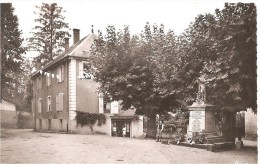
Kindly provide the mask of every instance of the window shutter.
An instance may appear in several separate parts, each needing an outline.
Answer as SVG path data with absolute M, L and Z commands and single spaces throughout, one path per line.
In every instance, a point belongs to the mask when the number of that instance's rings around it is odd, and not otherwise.
M 47 110 L 45 111 L 49 112 L 49 100 L 48 95 L 46 101 L 47 106 Z
M 61 112 L 63 109 L 63 101 L 64 95 L 65 94 L 61 93 L 59 95 L 59 108 Z
M 56 95 L 56 111 L 60 111 L 59 104 L 59 95 Z
M 48 96 L 47 99 L 47 111 L 52 111 L 52 109 L 51 106 L 52 108 L 51 103 L 51 96 Z
M 42 111 L 41 107 L 42 109 L 42 101 L 41 97 L 38 101 L 38 113 L 41 113 Z
M 101 93 L 99 93 L 99 113 L 104 113 L 104 107 L 103 94 Z
M 61 82 L 61 67 L 58 67 L 57 72 L 57 76 L 58 74 L 57 78 L 57 82 Z
M 118 114 L 118 101 L 114 101 L 112 102 L 111 103 L 111 114 Z
M 64 65 L 62 65 L 61 68 L 61 81 L 64 81 Z
M 50 111 L 52 111 L 52 106 L 51 97 L 50 95 L 49 99 Z

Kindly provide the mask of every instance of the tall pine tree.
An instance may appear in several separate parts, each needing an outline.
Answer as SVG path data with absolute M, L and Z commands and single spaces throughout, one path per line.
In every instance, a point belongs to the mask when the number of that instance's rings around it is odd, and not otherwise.
M 21 37 L 21 33 L 22 33 L 18 28 L 18 19 L 16 15 L 14 15 L 14 8 L 13 8 L 11 3 L 2 3 L 1 6 L 1 34 L 2 64 L 1 80 L 2 96 L 3 98 L 9 100 L 9 101 L 16 100 L 22 95 L 21 79 L 22 75 L 22 64 L 24 60 L 22 57 L 22 54 L 25 53 L 25 49 L 22 45 L 23 40 Z
M 65 37 L 70 36 L 68 30 L 69 28 L 68 23 L 64 22 L 65 17 L 62 14 L 65 12 L 62 7 L 58 6 L 57 3 L 48 4 L 49 3 L 44 3 L 43 2 L 41 6 L 36 6 L 37 10 L 36 12 L 33 12 L 38 15 L 38 18 L 34 19 L 36 24 L 32 32 L 33 36 L 29 39 L 29 47 L 31 51 L 35 51 L 38 52 L 38 56 L 35 60 L 40 59 L 43 65 L 44 65 L 50 61 L 56 56 L 62 52 L 64 44 L 65 44 L 64 39 Z

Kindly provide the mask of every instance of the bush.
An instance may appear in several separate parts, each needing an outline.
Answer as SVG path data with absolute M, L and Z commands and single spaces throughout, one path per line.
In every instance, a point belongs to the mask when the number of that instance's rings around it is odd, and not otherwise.
M 104 114 L 89 113 L 87 112 L 76 111 L 76 115 L 77 127 L 80 124 L 82 126 L 86 125 L 90 125 L 91 127 L 96 123 L 94 122 L 98 121 L 98 124 L 96 125 L 100 126 L 106 123 L 106 118 Z

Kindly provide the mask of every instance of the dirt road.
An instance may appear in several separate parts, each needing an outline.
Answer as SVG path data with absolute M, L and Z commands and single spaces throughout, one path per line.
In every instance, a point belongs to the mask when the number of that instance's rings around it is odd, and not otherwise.
M 38 133 L 31 130 L 1 130 L 1 163 L 92 163 L 170 163 L 174 164 L 193 163 L 232 163 L 236 164 L 249 163 L 257 163 L 257 151 L 253 149 L 249 149 L 240 151 L 233 150 L 214 153 L 203 149 L 190 148 L 173 145 L 166 145 L 149 139 L 119 138 L 102 135 L 86 135 L 66 134 L 44 133 Z

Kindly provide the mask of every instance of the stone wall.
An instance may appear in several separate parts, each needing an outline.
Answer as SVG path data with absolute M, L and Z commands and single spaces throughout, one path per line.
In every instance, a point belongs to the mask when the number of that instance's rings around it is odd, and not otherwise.
M 2 128 L 9 129 L 13 129 L 17 128 L 17 124 L 18 120 L 17 116 L 16 111 L 2 110 L 0 110 L 1 120 L 1 128 L 4 129 Z
M 257 115 L 252 112 L 253 111 L 249 109 L 249 111 L 248 109 L 245 113 L 245 138 L 247 139 L 256 140 L 257 138 Z

